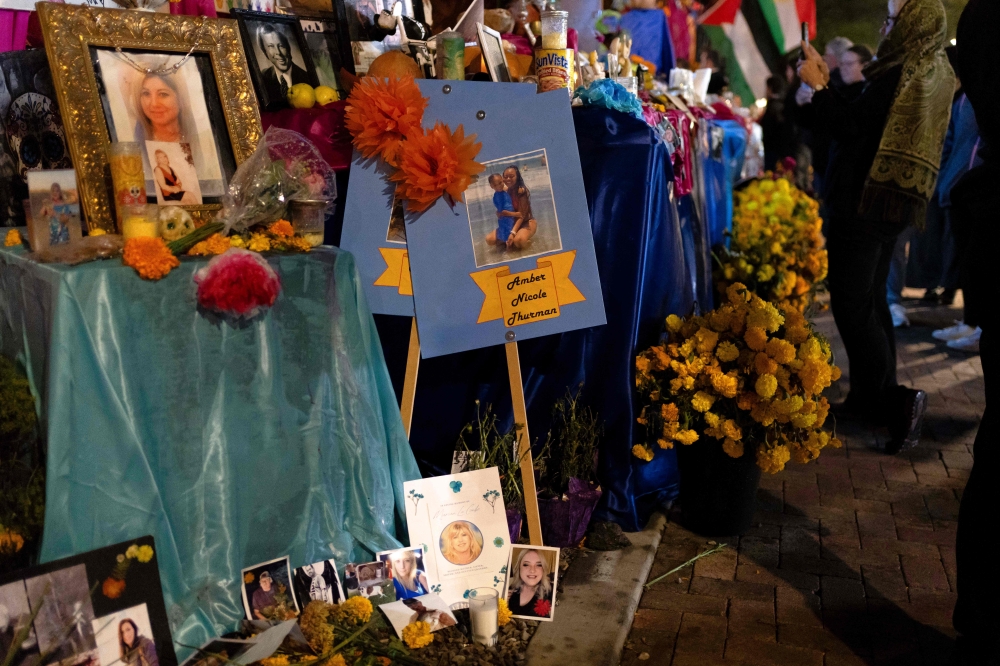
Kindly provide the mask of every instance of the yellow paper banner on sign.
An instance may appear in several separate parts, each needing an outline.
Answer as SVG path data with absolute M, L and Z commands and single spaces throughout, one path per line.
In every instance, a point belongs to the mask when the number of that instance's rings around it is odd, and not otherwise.
M 537 268 L 511 275 L 508 265 L 471 273 L 470 276 L 484 293 L 485 297 L 477 322 L 481 323 L 501 319 L 509 326 L 516 326 L 558 317 L 562 306 L 584 301 L 585 297 L 569 278 L 576 254 L 575 250 L 541 258 L 536 261 Z
M 388 267 L 374 282 L 374 286 L 395 287 L 400 295 L 413 295 L 407 249 L 387 248 L 380 247 L 379 250 Z

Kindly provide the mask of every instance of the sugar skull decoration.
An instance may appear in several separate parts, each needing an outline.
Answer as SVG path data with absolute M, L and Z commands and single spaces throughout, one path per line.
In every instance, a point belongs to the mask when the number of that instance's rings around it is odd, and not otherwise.
M 190 214 L 182 208 L 174 206 L 160 208 L 159 234 L 164 240 L 169 242 L 177 240 L 189 234 L 195 230 L 194 222 Z

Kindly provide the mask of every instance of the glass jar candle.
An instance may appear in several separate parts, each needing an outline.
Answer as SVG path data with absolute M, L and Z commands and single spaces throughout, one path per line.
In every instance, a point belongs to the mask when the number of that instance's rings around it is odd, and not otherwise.
M 147 203 L 141 143 L 136 142 L 116 142 L 108 145 L 107 153 L 114 191 L 114 203 L 119 230 L 121 230 L 126 206 Z
M 492 646 L 496 644 L 498 633 L 498 602 L 499 596 L 497 590 L 490 588 L 473 588 L 468 596 L 470 620 L 473 641 L 481 645 Z
M 159 236 L 159 207 L 154 204 L 133 204 L 123 206 L 121 229 L 124 240 L 143 237 L 154 238 Z
M 569 13 L 567 11 L 551 10 L 542 12 L 540 16 L 541 22 L 542 44 L 543 49 L 567 49 L 567 37 Z

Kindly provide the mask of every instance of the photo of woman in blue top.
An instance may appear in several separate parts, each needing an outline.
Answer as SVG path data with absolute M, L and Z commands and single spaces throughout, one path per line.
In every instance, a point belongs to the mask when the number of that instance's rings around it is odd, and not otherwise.
M 390 567 L 397 600 L 408 599 L 428 594 L 430 590 L 425 572 L 418 566 L 418 553 L 422 562 L 422 549 L 418 548 L 396 550 L 389 554 Z

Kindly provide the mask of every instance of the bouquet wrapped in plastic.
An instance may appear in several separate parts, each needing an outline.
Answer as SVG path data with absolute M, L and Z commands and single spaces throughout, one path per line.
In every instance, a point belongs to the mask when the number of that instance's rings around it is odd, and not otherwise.
M 242 232 L 255 225 L 266 225 L 287 217 L 289 202 L 294 199 L 326 199 L 329 213 L 337 196 L 335 173 L 312 143 L 302 135 L 294 131 L 273 127 L 267 130 L 252 156 L 240 165 L 230 182 L 222 216 L 227 231 Z

